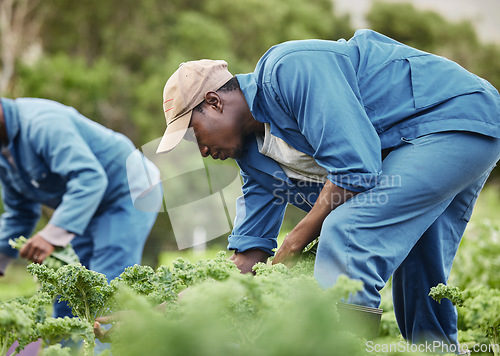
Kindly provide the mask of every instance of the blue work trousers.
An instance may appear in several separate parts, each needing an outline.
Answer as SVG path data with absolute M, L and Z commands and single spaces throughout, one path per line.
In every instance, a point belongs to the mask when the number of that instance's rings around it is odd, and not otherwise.
M 91 270 L 105 274 L 109 281 L 121 274 L 126 267 L 141 263 L 144 245 L 156 220 L 158 212 L 146 212 L 135 208 L 129 194 L 125 194 L 101 214 L 94 216 L 84 234 L 75 237 L 72 241 L 73 248 L 79 257 L 82 264 Z M 54 302 L 54 317 L 72 316 L 71 311 L 65 302 Z M 161 197 L 162 193 L 160 184 L 149 195 Z
M 447 282 L 457 250 L 477 197 L 491 171 L 500 157 L 500 140 L 470 132 L 451 131 L 430 134 L 410 140 L 403 139 L 383 161 L 380 181 L 373 189 L 357 195 L 331 212 L 324 221 L 320 236 L 315 268 L 315 277 L 324 288 L 333 285 L 341 274 L 364 281 L 364 289 L 350 298 L 348 302 L 377 308 L 380 303 L 380 291 L 393 275 L 393 303 L 398 324 L 404 338 L 411 342 L 439 341 L 451 344 L 457 344 L 457 312 L 449 300 L 443 300 L 440 305 L 428 296 L 431 287 Z

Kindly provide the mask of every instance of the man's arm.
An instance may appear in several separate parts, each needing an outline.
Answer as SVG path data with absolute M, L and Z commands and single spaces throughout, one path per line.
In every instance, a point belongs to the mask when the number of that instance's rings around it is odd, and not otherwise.
M 277 239 L 283 219 L 287 203 L 279 194 L 284 182 L 275 179 L 270 173 L 274 173 L 279 167 L 275 162 L 259 153 L 255 142 L 249 142 L 247 160 L 251 154 L 254 161 L 259 159 L 262 165 L 259 170 L 245 160 L 239 160 L 243 182 L 242 191 L 244 195 L 236 200 L 236 217 L 234 227 L 229 239 L 228 249 L 236 251 L 231 259 L 243 273 L 250 272 L 254 264 L 261 262 L 266 262 L 268 257 L 273 254 L 273 250 L 277 247 Z
M 313 207 L 309 212 L 295 227 L 286 237 L 276 254 L 273 260 L 273 264 L 282 263 L 289 265 L 293 263 L 305 246 L 319 236 L 323 222 L 330 212 L 343 203 L 354 196 L 358 193 L 339 187 L 327 180 L 318 198 Z

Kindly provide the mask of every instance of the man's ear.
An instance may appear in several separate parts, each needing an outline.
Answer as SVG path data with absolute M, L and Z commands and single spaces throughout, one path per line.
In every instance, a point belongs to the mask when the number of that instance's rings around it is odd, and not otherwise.
M 214 109 L 222 112 L 223 105 L 222 100 L 220 96 L 217 92 L 211 91 L 210 91 L 205 94 L 205 102 L 209 105 Z

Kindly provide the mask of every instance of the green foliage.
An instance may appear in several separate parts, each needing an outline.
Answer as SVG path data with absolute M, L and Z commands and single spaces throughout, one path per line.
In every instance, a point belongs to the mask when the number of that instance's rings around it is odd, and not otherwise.
M 196 261 L 198 262 L 193 263 L 186 259 L 178 258 L 173 261 L 173 265 L 172 272 L 173 276 L 181 282 L 182 286 L 188 287 L 202 282 L 206 280 L 214 280 L 219 281 L 227 279 L 232 275 L 240 273 L 235 265 L 225 257 L 225 251 L 220 251 L 214 259 L 207 259 Z
M 54 296 L 60 296 L 60 300 L 67 301 L 72 310 L 73 314 L 93 325 L 95 318 L 103 315 L 103 313 L 109 306 L 110 301 L 115 289 L 109 285 L 106 278 L 103 274 L 89 270 L 80 264 L 66 265 L 54 271 L 43 265 L 30 264 L 28 267 L 29 272 L 36 276 L 42 285 L 42 291 Z
M 322 290 L 311 274 L 300 273 L 311 268 L 300 266 L 289 269 L 280 264 L 274 265 L 259 264 L 255 268 L 256 275 L 233 273 L 233 268 L 218 267 L 218 273 L 214 273 L 214 260 L 193 263 L 179 259 L 174 265 L 174 274 L 181 277 L 190 287 L 178 302 L 178 308 L 168 310 L 164 315 L 137 308 L 140 312 L 130 317 L 130 322 L 124 321 L 113 334 L 112 353 L 126 356 L 139 354 L 158 355 L 166 354 L 173 355 L 199 354 L 210 355 L 230 354 L 245 355 L 288 355 L 321 354 L 335 350 L 339 355 L 364 355 L 363 341 L 341 329 L 336 308 L 336 302 L 349 294 L 358 291 L 362 283 L 341 279 L 335 287 L 329 290 Z M 138 343 L 129 343 L 131 339 L 149 341 Z M 224 265 L 221 254 L 218 264 Z
M 24 64 L 19 66 L 19 75 L 14 96 L 20 96 L 39 97 L 54 100 L 76 108 L 84 115 L 110 128 L 124 133 L 134 138 L 128 126 L 131 119 L 127 111 L 132 98 L 133 92 L 124 88 L 131 87 L 130 76 L 122 66 L 103 57 L 97 59 L 90 64 L 80 57 L 72 57 L 66 53 L 59 52 L 54 54 L 44 56 L 38 61 L 29 65 Z M 119 101 L 126 105 L 118 105 Z
M 179 281 L 175 279 L 170 269 L 160 265 L 156 272 L 149 266 L 134 265 L 125 269 L 120 276 L 111 281 L 111 285 L 118 290 L 124 287 L 128 288 L 132 291 L 139 295 L 147 297 L 147 298 L 151 305 L 154 305 L 162 303 L 166 301 L 171 301 L 176 299 L 180 283 Z
M 495 220 L 482 219 L 470 222 L 461 242 L 460 247 L 454 262 L 450 278 L 450 283 L 462 289 L 470 288 L 478 286 L 485 286 L 491 288 L 498 288 L 500 285 L 500 274 L 491 272 L 500 270 L 500 227 Z M 494 190 L 481 192 L 481 197 L 487 198 L 489 193 L 491 199 L 495 199 L 498 204 L 498 192 Z M 485 209 L 491 209 L 492 205 L 488 205 Z M 490 213 L 494 213 L 495 209 Z
M 41 356 L 71 356 L 72 354 L 71 348 L 67 347 L 62 347 L 61 344 L 56 344 L 49 346 L 42 351 Z
M 50 268 L 55 270 L 65 265 L 70 264 L 76 264 L 80 262 L 78 257 L 70 243 L 64 247 L 57 246 L 52 254 L 45 259 L 42 264 Z M 23 236 L 17 237 L 19 238 L 9 240 L 9 245 L 15 249 L 20 250 L 28 240 Z
M 5 355 L 9 347 L 15 341 L 27 337 L 30 331 L 34 325 L 34 321 L 31 317 L 33 311 L 18 301 L 14 300 L 12 301 L 0 304 L 0 355 Z
M 37 278 L 41 284 L 40 295 L 48 296 L 50 300 L 58 296 L 60 300 L 67 302 L 76 318 L 69 318 L 49 319 L 38 328 L 38 333 L 50 344 L 67 337 L 79 339 L 83 339 L 84 343 L 83 354 L 92 356 L 95 345 L 93 330 L 95 318 L 110 313 L 114 301 L 113 297 L 116 290 L 114 286 L 110 285 L 103 274 L 89 270 L 80 264 L 65 265 L 56 270 L 51 269 L 44 265 L 30 264 L 26 269 Z
M 37 327 L 46 321 L 46 311 L 45 307 L 49 304 L 51 300 L 50 296 L 45 293 L 41 292 L 29 298 L 18 298 L 7 301 L 0 304 L 0 355 L 4 355 L 11 344 L 17 340 L 19 344 L 16 350 L 18 352 L 31 342 L 35 341 L 40 337 Z
M 67 316 L 63 318 L 48 318 L 42 323 L 36 326 L 38 334 L 42 337 L 46 345 L 53 345 L 63 340 L 71 339 L 77 342 L 83 339 L 93 341 L 94 336 L 93 331 L 93 327 L 88 322 L 75 317 L 71 318 Z
M 399 3 L 399 4 L 379 2 L 375 2 L 367 18 L 370 22 L 371 28 L 401 42 L 420 49 L 431 52 L 440 52 L 450 48 L 452 52 L 461 50 L 456 45 L 465 44 L 470 48 L 478 45 L 478 41 L 474 29 L 470 23 L 464 22 L 455 24 L 447 21 L 441 16 L 435 12 L 418 10 L 410 3 Z
M 500 343 L 500 289 L 491 289 L 483 286 L 464 290 L 465 302 L 464 309 L 461 314 L 464 321 L 467 326 L 472 329 L 479 329 L 483 331 L 486 337 L 490 340 L 490 344 L 498 346 Z M 495 355 L 499 354 L 498 350 L 496 350 Z
M 467 330 L 481 330 L 489 340 L 496 355 L 498 355 L 498 347 L 500 340 L 500 289 L 490 289 L 484 286 L 466 289 L 462 292 L 456 287 L 439 284 L 438 286 L 431 288 L 430 296 L 438 302 L 443 298 L 450 299 L 454 305 L 461 307 L 459 310 L 459 317 Z
M 429 295 L 430 296 L 439 303 L 440 303 L 443 298 L 449 299 L 453 305 L 459 307 L 463 306 L 464 300 L 463 296 L 461 292 L 458 287 L 451 286 L 441 283 L 436 286 L 431 288 Z

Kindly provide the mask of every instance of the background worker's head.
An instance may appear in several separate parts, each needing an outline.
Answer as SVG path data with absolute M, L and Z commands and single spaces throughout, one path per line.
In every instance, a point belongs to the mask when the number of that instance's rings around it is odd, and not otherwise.
M 169 152 L 184 138 L 190 135 L 196 135 L 190 139 L 195 139 L 203 156 L 211 156 L 215 159 L 237 158 L 241 156 L 245 136 L 251 132 L 251 121 L 255 122 L 250 112 L 244 96 L 240 89 L 238 81 L 227 69 L 227 63 L 223 61 L 202 60 L 183 63 L 175 73 L 170 77 L 165 86 L 163 96 L 163 104 L 167 124 L 167 128 L 156 153 Z

